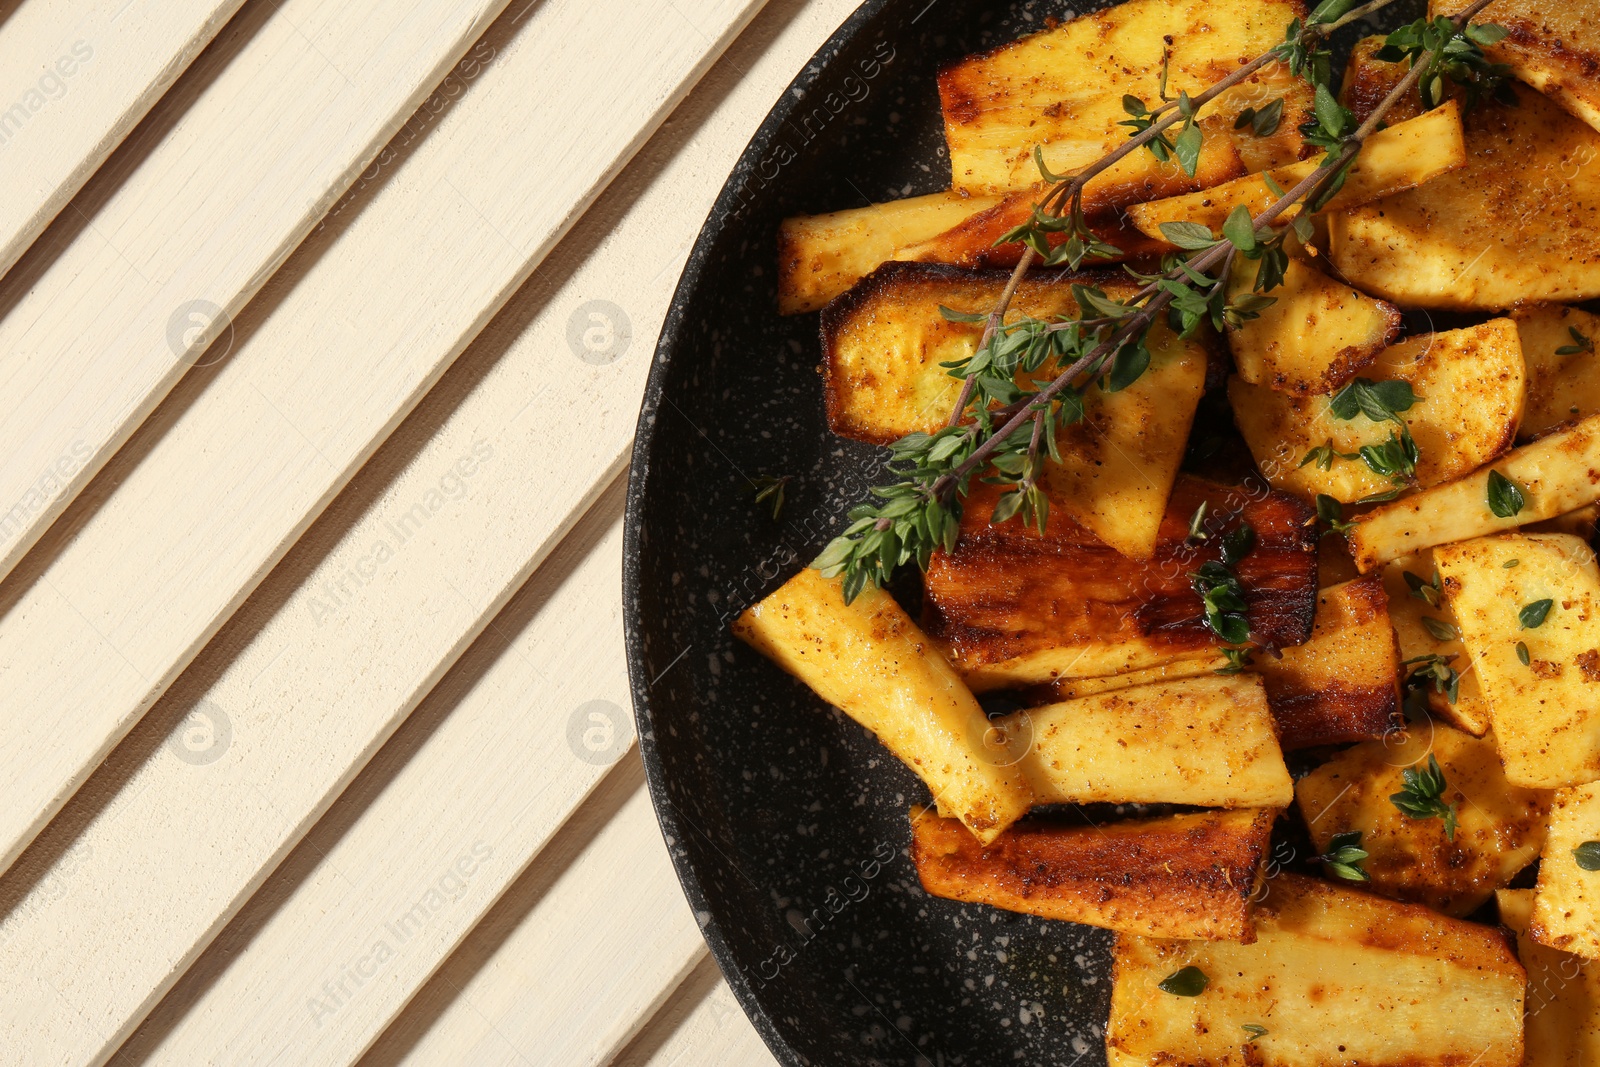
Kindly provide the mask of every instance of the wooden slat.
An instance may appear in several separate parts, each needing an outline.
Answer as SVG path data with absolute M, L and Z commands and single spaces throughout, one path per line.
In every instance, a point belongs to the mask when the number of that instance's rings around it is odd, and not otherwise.
M 63 520 L 72 537 L 52 549 L 38 576 L 23 568 L 12 575 L 13 602 L 0 624 L 0 651 L 9 705 L 19 710 L 0 721 L 0 859 L 10 860 L 159 695 L 507 298 L 755 10 L 762 0 L 653 0 L 623 16 L 581 0 L 552 0 L 505 15 L 488 37 L 500 56 L 343 231 L 307 243 L 262 298 L 262 318 L 239 327 L 244 336 L 228 361 L 190 378 L 105 473 L 109 495 Z M 495 421 L 448 445 L 451 464 L 472 456 L 475 440 L 529 432 L 537 441 L 521 459 L 487 463 L 470 480 L 472 494 L 508 482 L 524 502 L 536 546 L 562 530 L 617 466 L 615 444 L 632 420 L 635 401 L 617 402 L 618 366 L 593 366 L 571 355 L 564 322 L 538 355 L 562 354 L 568 366 L 520 373 L 501 395 Z M 494 610 L 524 578 L 531 552 L 519 547 L 475 562 L 505 566 L 479 600 L 467 604 L 444 587 L 456 618 L 436 620 L 444 644 L 423 657 L 406 655 L 384 686 L 383 723 L 415 684 L 432 682 L 440 655 L 459 646 L 479 613 Z M 301 640 L 331 652 L 348 601 L 364 597 L 362 576 L 337 571 L 288 618 L 273 653 Z M 476 535 L 437 517 L 446 468 L 411 471 L 396 536 L 410 554 L 435 537 Z M 531 407 L 540 390 L 572 389 L 613 418 L 617 430 L 574 442 L 573 471 L 551 469 L 552 446 L 567 438 L 564 396 Z M 631 73 L 610 95 L 567 71 L 601 53 Z M 400 618 L 423 596 L 419 589 L 398 588 Z M 308 772 L 306 800 L 336 782 Z M 352 647 L 349 659 L 326 661 L 322 673 L 370 658 Z M 371 720 L 360 719 L 359 741 L 346 760 L 370 743 Z M 364 567 L 370 540 L 351 553 L 348 564 Z M 545 494 L 528 492 L 542 471 L 553 484 Z
M 706 953 L 702 937 L 678 886 L 650 806 L 639 761 L 631 756 L 606 787 L 632 786 L 620 809 L 593 803 L 576 816 L 562 837 L 587 846 L 551 885 L 537 866 L 527 874 L 417 997 L 404 1016 L 360 1062 L 363 1067 L 431 1066 L 447 1064 L 594 1067 L 610 1062 Z
M 774 1067 L 776 1060 L 744 1014 L 708 953 L 629 1046 L 613 1062 L 613 1067 Z
M 565 728 L 503 694 L 563 690 L 562 680 L 582 677 L 592 689 L 609 666 L 621 686 L 616 546 L 602 564 L 585 562 L 585 577 L 569 580 L 591 600 L 587 615 L 564 602 L 545 611 L 503 660 L 385 790 L 384 807 L 364 812 L 352 827 L 335 812 L 295 854 L 316 868 L 285 888 L 275 876 L 257 897 L 270 901 L 270 920 L 260 929 L 251 904 L 137 1034 L 118 1062 L 209 1062 L 288 1048 L 332 1063 L 367 1040 L 389 1018 L 508 877 L 530 858 L 584 790 L 584 767 L 571 767 L 569 751 L 549 741 Z M 726 169 L 791 69 L 820 44 L 848 5 L 817 5 L 798 19 L 799 0 L 785 0 L 763 14 L 675 116 L 674 127 L 654 140 L 549 261 L 546 270 L 569 279 L 556 294 L 534 286 L 438 390 L 448 398 L 455 377 L 476 378 L 507 332 L 525 331 L 512 350 L 456 411 L 431 396 L 413 421 L 429 427 L 434 406 L 449 423 L 410 465 L 422 474 L 410 494 L 424 492 L 431 473 L 449 468 L 463 444 L 489 433 L 498 477 L 485 468 L 469 484 L 470 513 L 453 517 L 441 540 L 395 559 L 392 587 L 413 590 L 429 571 L 444 570 L 452 591 L 430 579 L 445 603 L 459 592 L 475 597 L 510 571 L 447 573 L 454 564 L 477 554 L 512 566 L 526 555 L 536 556 L 562 510 L 581 500 L 582 480 L 615 465 L 606 451 L 554 457 L 575 473 L 567 493 L 531 489 L 524 472 L 550 461 L 548 440 L 537 432 L 503 441 L 553 345 L 560 347 L 571 309 L 610 283 L 647 298 L 637 329 L 655 332 L 694 220 L 683 205 L 713 195 L 702 175 Z M 436 866 L 437 848 L 412 856 L 407 845 L 420 827 L 460 836 L 462 821 L 493 842 L 501 863 L 417 942 L 349 1003 L 306 1033 L 309 1014 L 299 997 L 362 955 L 347 942 L 375 927 L 366 917 L 410 906 L 398 898 Z M 538 401 L 535 418 L 567 412 L 624 441 L 649 351 L 642 348 L 577 389 L 601 402 L 592 411 L 556 394 Z M 459 810 L 440 800 L 453 794 L 429 784 L 478 777 L 499 787 L 519 776 L 484 763 L 482 752 L 508 752 L 524 775 L 552 787 L 530 790 L 527 805 L 498 806 L 473 795 Z M 364 629 L 411 618 L 387 600 L 361 598 L 339 622 Z M 376 506 L 344 540 L 365 547 L 381 539 L 395 509 Z M 504 738 L 485 743 L 499 699 Z M 520 538 L 493 546 L 482 541 L 484 529 Z M 313 600 L 281 610 L 305 622 Z M 433 721 L 438 692 L 413 719 Z M 592 633 L 587 620 L 598 613 L 612 630 Z M 536 587 L 562 562 L 553 558 L 534 579 Z M 514 737 L 531 728 L 545 733 L 542 743 Z M 556 757 L 555 769 L 546 769 L 531 752 Z M 448 632 L 447 621 L 426 610 L 431 625 Z M 620 407 L 604 399 L 612 391 L 627 397 Z M 391 713 L 382 704 L 369 713 L 376 719 Z M 274 651 L 286 663 L 300 650 Z M 406 492 L 389 491 L 385 500 L 408 499 Z M 405 748 L 403 732 L 389 748 Z M 624 222 L 607 240 L 614 218 Z
M 27 0 L 0 26 L 0 275 L 10 267 L 236 11 L 242 0 L 108 0 L 91 4 L 76 0 Z
M 495 59 L 483 46 L 462 57 L 508 0 L 258 0 L 244 11 L 153 113 L 147 126 L 96 178 L 23 267 L 0 288 L 0 391 L 19 400 L 0 424 L 0 577 L 7 573 L 193 363 L 223 359 L 233 339 L 225 326 L 409 118 L 405 144 Z M 189 331 L 221 337 L 213 348 L 183 346 Z M 124 20 L 149 19 L 138 0 Z M 367 178 L 381 177 L 387 159 L 376 163 Z
M 374 564 L 372 528 L 358 527 L 331 549 L 298 555 L 217 650 L 123 748 L 0 887 L 15 902 L 0 929 L 0 959 L 35 960 L 0 1024 L 0 1061 L 19 1052 L 31 1063 L 98 1061 L 121 1041 L 523 580 L 541 556 L 617 467 L 609 446 L 592 455 L 581 441 L 552 468 L 552 454 L 581 398 L 631 423 L 636 399 L 618 400 L 609 383 L 625 370 L 578 361 L 555 375 L 573 393 L 539 398 L 559 346 L 543 344 L 536 360 L 519 362 L 485 405 L 434 435 L 428 465 L 414 461 L 370 508 L 395 550 Z M 448 347 L 482 293 L 462 289 L 518 255 L 493 235 L 523 234 L 555 208 L 551 198 L 528 197 L 527 160 L 559 159 L 569 174 L 599 160 L 599 116 L 620 139 L 629 107 L 656 114 L 678 94 L 667 86 L 696 73 L 754 6 L 677 0 L 657 16 L 618 20 L 590 5 L 556 1 L 534 9 L 497 68 L 480 81 L 332 248 L 314 263 L 242 351 L 285 326 L 267 369 L 236 360 L 221 368 L 51 566 L 75 559 L 86 579 L 103 580 L 106 564 L 76 554 L 102 522 L 125 539 L 168 479 L 179 484 L 162 503 L 183 511 L 158 527 L 193 531 L 184 549 L 224 550 L 233 566 L 236 544 L 213 541 L 216 511 L 237 512 L 235 501 L 271 500 L 273 515 L 293 514 L 294 466 L 318 468 L 328 452 L 348 447 L 360 459 L 362 399 L 390 397 L 403 409 L 407 368 Z M 165 735 L 202 699 L 229 719 L 231 747 L 199 769 L 162 746 Z M 604 54 L 634 71 L 621 102 L 556 75 L 568 57 Z M 305 387 L 306 422 L 285 426 L 279 413 L 294 397 L 278 387 L 309 366 L 328 372 Z M 318 293 L 356 293 L 343 336 L 330 340 Z M 197 592 L 192 572 L 159 579 L 165 626 L 176 627 L 171 600 Z M 497 486 L 502 525 L 483 530 L 471 502 Z M 525 104 L 543 93 L 551 123 L 571 132 L 567 153 Z M 348 378 L 349 361 L 375 347 L 392 357 L 360 378 Z M 94 584 L 65 589 L 52 573 L 34 586 L 74 605 Z M 241 516 L 228 528 L 246 543 L 265 525 L 266 508 Z M 144 582 L 172 557 L 145 550 L 127 582 Z M 81 969 L 62 937 L 96 943 L 96 967 Z M 209 522 L 184 498 L 217 484 L 229 490 L 211 499 Z M 380 463 L 393 472 L 414 455 L 402 447 Z M 79 676 L 109 654 L 92 642 Z M 217 457 L 236 457 L 214 478 L 204 468 Z M 291 461 L 285 476 L 273 477 L 274 456 Z M 213 585 L 239 576 L 222 567 Z M 483 123 L 462 133 L 463 115 Z M 138 600 L 124 583 L 117 599 Z
M 112 1062 L 120 1064 L 349 1063 L 356 1060 L 536 855 L 615 761 L 631 755 L 633 736 L 622 637 L 620 592 L 622 483 L 619 479 L 396 735 Z M 576 720 L 591 746 L 573 749 L 568 727 Z M 633 891 L 632 879 L 611 888 L 615 900 Z M 538 868 L 549 872 L 554 861 L 543 856 Z

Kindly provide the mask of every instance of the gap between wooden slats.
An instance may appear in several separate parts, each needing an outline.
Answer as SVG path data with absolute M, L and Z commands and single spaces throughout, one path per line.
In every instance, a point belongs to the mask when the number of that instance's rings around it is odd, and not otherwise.
M 0 289 L 0 392 L 22 399 L 0 424 L 0 576 L 6 574 L 191 366 L 223 359 L 235 338 L 227 324 L 358 177 L 376 180 L 493 59 L 492 51 L 471 46 L 508 0 L 252 0 L 113 157 Z M 137 0 L 126 18 L 140 17 L 147 0 Z M 391 140 L 398 147 L 373 160 Z
M 631 754 L 552 846 L 549 866 L 535 865 L 485 918 L 469 940 L 423 989 L 402 1018 L 360 1062 L 361 1067 L 419 1067 L 459 1063 L 482 1067 L 603 1067 L 634 1037 L 705 953 L 704 943 L 676 881 L 651 809 L 638 757 Z
M 708 169 L 725 169 L 791 70 L 818 46 L 844 11 L 844 4 L 795 17 L 801 3 L 789 0 L 765 11 L 676 115 L 671 130 L 659 134 L 549 261 L 543 278 L 570 271 L 563 284 L 532 285 L 464 358 L 352 488 L 350 498 L 391 468 L 448 469 L 459 446 L 481 428 L 498 429 L 513 415 L 552 347 L 560 347 L 570 309 L 603 284 L 619 285 L 649 302 L 634 306 L 654 333 L 675 280 L 673 268 L 694 223 L 681 209 L 686 197 L 712 195 L 698 177 Z M 307 1040 L 292 1027 L 292 1019 L 252 1008 L 277 994 L 284 971 L 309 959 L 337 972 L 339 941 L 322 924 L 354 903 L 349 895 L 320 896 L 307 889 L 285 904 L 276 877 L 263 892 L 273 900 L 275 937 L 257 936 L 241 949 L 231 929 L 199 966 L 205 982 L 187 981 L 172 993 L 134 1045 L 147 1054 L 158 1030 L 175 1060 L 216 1058 L 221 1051 L 201 1052 L 226 1036 L 231 1048 L 301 1048 Z M 499 476 L 472 486 L 473 514 L 460 516 L 445 542 L 446 560 L 407 554 L 394 567 L 449 568 L 449 558 L 484 550 L 477 531 L 489 527 L 531 539 L 571 497 L 532 494 L 521 472 L 540 461 L 541 437 L 519 438 L 498 462 Z M 580 384 L 583 395 L 602 398 L 612 383 L 630 382 L 622 409 L 603 404 L 593 413 L 557 395 L 540 400 L 541 409 L 593 423 L 596 430 L 624 441 L 649 348 L 641 346 L 617 367 L 624 376 Z M 364 988 L 360 1002 L 319 1028 L 318 1038 L 339 1049 L 360 1041 L 394 1012 L 413 987 L 402 983 Z M 339 535 L 362 546 L 381 536 L 394 511 L 370 506 L 361 532 Z M 622 671 L 620 648 L 593 642 L 591 669 Z M 452 909 L 441 934 L 444 946 L 476 918 L 473 908 Z M 403 438 L 433 433 L 425 457 L 393 456 Z M 529 547 L 523 540 L 491 554 L 509 568 Z M 615 603 L 618 582 L 613 559 L 597 602 Z M 463 403 L 459 394 L 492 366 L 495 370 Z M 463 574 L 456 588 L 475 593 L 490 576 L 471 584 Z M 225 975 L 211 975 L 218 952 L 230 965 Z M 583 457 L 575 469 L 588 472 L 600 453 Z M 350 510 L 342 500 L 322 526 Z M 409 577 L 402 568 L 392 578 L 402 587 Z M 506 860 L 512 870 L 533 853 Z M 515 339 L 513 352 L 500 358 L 501 347 Z M 370 834 L 393 830 L 379 820 Z M 659 243 L 643 244 L 644 233 L 653 233 Z M 413 858 L 402 852 L 393 859 L 398 865 Z M 383 605 L 355 604 L 358 613 Z M 430 956 L 414 964 L 425 974 Z M 607 237 L 617 217 L 624 222 Z
M 619 478 L 432 693 L 411 716 L 114 1059 L 118 1065 L 221 1063 L 346 1064 L 356 1060 L 486 911 L 516 882 L 555 881 L 571 848 L 546 845 L 617 761 L 627 760 L 629 788 L 595 798 L 591 815 L 559 835 L 582 846 L 634 791 L 636 772 L 618 584 L 624 480 Z M 620 909 L 657 873 L 668 901 L 680 895 L 658 839 L 659 857 L 636 856 L 639 877 L 614 879 L 606 893 Z M 669 926 L 689 928 L 668 938 L 667 970 L 675 974 L 682 962 L 678 942 L 699 940 L 684 906 Z M 661 981 L 642 950 L 634 967 L 617 971 L 618 983 Z M 618 991 L 608 986 L 579 990 L 572 991 L 606 1002 Z M 534 875 L 521 874 L 543 849 Z
M 612 1067 L 776 1067 L 776 1061 L 746 1017 L 708 952 L 652 1019 L 612 1062 Z
M 429 455 L 449 457 L 443 468 L 413 464 L 375 501 L 358 493 L 351 507 L 411 523 L 398 558 L 437 569 L 415 574 L 377 568 L 369 585 L 348 577 L 374 547 L 365 528 L 292 564 L 161 709 L 121 748 L 0 888 L 0 970 L 22 976 L 11 1002 L 17 1010 L 0 1024 L 0 1060 L 17 1051 L 31 1063 L 100 1062 L 137 1023 L 465 647 L 618 467 L 610 434 L 593 450 L 581 441 L 553 467 L 550 430 L 581 416 L 572 396 L 546 395 L 531 420 L 524 417 L 550 379 L 545 365 L 510 369 L 509 385 L 460 424 L 442 429 Z M 590 6 L 551 1 L 505 49 L 506 62 L 473 89 L 497 88 L 471 170 L 456 156 L 406 184 L 408 170 L 438 144 L 460 156 L 475 144 L 452 139 L 451 122 L 473 114 L 471 92 L 340 240 L 382 223 L 393 263 L 363 245 L 361 278 L 387 268 L 414 286 L 366 291 L 366 314 L 402 315 L 396 301 L 427 302 L 406 312 L 435 325 L 435 334 L 409 335 L 421 352 L 448 350 L 437 321 L 471 294 L 455 291 L 418 293 L 416 286 L 494 269 L 505 255 L 466 214 L 488 202 L 504 210 L 500 235 L 544 214 L 530 201 L 508 137 L 527 136 L 543 159 L 555 153 L 547 130 L 532 130 L 520 106 L 563 48 L 592 55 L 603 39 L 615 60 L 624 43 L 640 50 L 628 100 L 635 104 L 665 103 L 673 94 L 640 99 L 639 85 L 661 87 L 666 69 L 691 79 L 753 8 L 677 1 L 661 18 L 632 20 L 633 36 Z M 211 409 L 234 361 L 212 378 L 116 492 L 159 469 L 167 446 L 192 464 L 204 448 L 260 459 L 291 429 L 271 420 L 287 397 L 255 414 L 242 405 Z M 196 704 L 217 724 L 227 717 L 230 747 L 200 772 L 164 740 Z M 624 440 L 638 394 L 621 401 L 604 383 L 625 369 L 592 366 L 573 357 L 578 371 L 561 371 L 555 382 L 614 417 Z M 318 323 L 316 300 L 342 290 L 322 273 L 340 252 L 337 246 L 308 270 L 260 330 L 265 337 L 275 322 Z M 311 463 L 352 430 L 354 397 L 324 384 L 308 404 L 333 426 Z M 447 213 L 420 247 L 394 248 L 400 223 L 441 202 Z M 493 487 L 514 505 L 488 530 L 460 511 Z M 194 529 L 193 501 L 171 500 L 193 541 L 210 545 L 204 524 Z M 255 450 L 223 447 L 214 437 L 252 431 Z M 82 968 L 73 940 L 95 945 L 96 967 Z M 167 580 L 159 586 L 175 596 L 195 595 L 195 582 Z M 308 357 L 287 344 L 271 353 L 280 364 Z M 369 328 L 378 343 L 395 336 L 387 317 Z M 474 448 L 482 440 L 507 458 L 497 465 Z M 622 104 L 591 101 L 615 124 Z M 265 521 L 258 511 L 239 537 L 254 536 Z M 381 215 L 393 193 L 404 219 Z M 82 530 L 59 559 L 68 559 L 87 539 Z M 716 33 L 679 21 L 688 10 Z M 203 478 L 183 481 L 189 494 L 208 488 Z M 313 303 L 303 318 L 293 302 L 302 294 Z M 91 517 L 98 524 L 115 506 L 116 496 Z M 396 390 L 392 363 L 379 381 Z M 221 480 L 243 499 L 253 499 L 231 479 Z M 471 477 L 458 465 L 480 455 Z M 409 347 L 393 359 L 423 358 Z M 593 156 L 593 130 L 582 147 Z
M 0 8 L 0 161 L 0 276 L 6 272 L 236 11 L 242 0 L 29 0 Z M 9 496 L 0 493 L 1 513 L 12 505 Z
M 6 704 L 17 711 L 0 718 L 0 861 L 12 857 L 154 701 L 440 375 L 678 100 L 762 0 L 650 0 L 656 16 L 618 20 L 590 2 L 551 0 L 504 16 L 487 38 L 498 57 L 392 176 L 338 228 L 313 236 L 240 320 L 234 350 L 224 362 L 190 375 L 27 563 L 0 590 L 0 662 L 8 662 Z M 631 63 L 634 77 L 611 100 L 567 76 L 563 65 L 609 48 L 614 61 Z M 520 409 L 542 388 L 558 388 L 582 375 L 532 382 Z M 710 38 L 689 14 L 717 32 Z

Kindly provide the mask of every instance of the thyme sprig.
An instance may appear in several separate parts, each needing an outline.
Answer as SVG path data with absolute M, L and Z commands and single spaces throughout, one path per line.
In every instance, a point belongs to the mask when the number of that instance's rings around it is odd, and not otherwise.
M 1443 799 L 1449 787 L 1436 757 L 1430 753 L 1427 767 L 1422 770 L 1407 768 L 1402 771 L 1403 789 L 1390 797 L 1391 802 L 1409 819 L 1420 820 L 1438 817 L 1443 819 L 1446 837 L 1453 842 L 1456 834 L 1458 814 L 1456 806 Z
M 1332 874 L 1341 879 L 1356 882 L 1370 881 L 1370 876 L 1365 870 L 1363 864 L 1370 857 L 1370 853 L 1361 847 L 1363 835 L 1362 830 L 1336 834 L 1331 838 L 1329 852 L 1316 858 Z
M 943 309 L 947 318 L 985 326 L 972 356 L 945 366 L 963 384 L 945 426 L 933 433 L 913 433 L 891 447 L 890 470 L 899 480 L 872 490 L 873 498 L 850 511 L 850 526 L 813 563 L 826 577 L 842 576 L 846 601 L 914 560 L 925 569 L 935 547 L 954 548 L 963 504 L 975 475 L 1004 487 L 990 520 L 996 524 L 1017 517 L 1043 531 L 1050 507 L 1041 482 L 1047 458 L 1057 460 L 1058 431 L 1083 419 L 1088 390 L 1118 391 L 1136 382 L 1150 364 L 1149 330 L 1164 320 L 1182 339 L 1208 325 L 1217 331 L 1249 320 L 1269 305 L 1288 265 L 1288 237 L 1309 238 L 1312 214 L 1338 191 L 1367 138 L 1382 125 L 1385 115 L 1426 76 L 1458 68 L 1434 63 L 1436 51 L 1454 40 L 1489 0 L 1479 0 L 1450 21 L 1453 35 L 1413 55 L 1411 68 L 1363 123 L 1336 101 L 1328 84 L 1329 62 L 1320 43 L 1337 28 L 1386 6 L 1394 0 L 1325 0 L 1303 22 L 1292 23 L 1283 42 L 1196 95 L 1181 94 L 1145 111 L 1127 142 L 1069 178 L 1051 174 L 1037 148 L 1034 159 L 1049 186 L 1029 220 L 996 243 L 1022 243 L 1023 254 L 991 310 Z M 1072 285 L 1080 317 L 1050 321 L 1007 314 L 1025 275 L 1036 264 L 1072 266 L 1119 254 L 1088 227 L 1082 198 L 1088 182 L 1140 148 L 1173 153 L 1189 170 L 1183 139 L 1204 142 L 1196 117 L 1202 107 L 1269 64 L 1282 62 L 1315 85 L 1315 119 L 1301 131 L 1327 151 L 1319 167 L 1254 218 L 1243 205 L 1230 214 L 1219 235 L 1199 223 L 1168 223 L 1161 230 L 1180 251 L 1167 255 L 1158 274 L 1133 276 L 1143 287 L 1121 301 L 1092 286 Z M 1207 621 L 1228 644 L 1244 619 L 1220 574 L 1206 579 Z M 1403 428 L 1373 454 L 1398 476 L 1414 473 L 1415 448 Z M 1239 261 L 1256 263 L 1254 289 L 1229 301 L 1227 283 Z M 1169 147 L 1151 147 L 1182 122 Z

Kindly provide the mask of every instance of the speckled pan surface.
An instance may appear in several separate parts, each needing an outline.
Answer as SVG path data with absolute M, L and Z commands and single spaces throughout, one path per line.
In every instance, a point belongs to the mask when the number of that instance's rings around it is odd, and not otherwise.
M 675 865 L 707 940 L 739 999 L 781 1062 L 828 1067 L 883 1065 L 1104 1064 L 1103 1035 L 1110 994 L 1109 936 L 1092 929 L 927 898 L 908 859 L 908 806 L 928 796 L 921 783 L 860 728 L 730 635 L 728 622 L 816 555 L 880 471 L 880 450 L 831 437 L 822 413 L 817 315 L 782 318 L 776 312 L 775 234 L 781 218 L 938 191 L 950 184 L 934 75 L 942 62 L 1043 28 L 1044 21 L 1110 5 L 1059 0 L 868 0 L 809 63 L 764 122 L 728 182 L 685 269 L 656 353 L 634 450 L 626 530 L 624 595 L 634 702 L 650 789 Z M 753 500 L 760 476 L 792 476 L 780 522 Z

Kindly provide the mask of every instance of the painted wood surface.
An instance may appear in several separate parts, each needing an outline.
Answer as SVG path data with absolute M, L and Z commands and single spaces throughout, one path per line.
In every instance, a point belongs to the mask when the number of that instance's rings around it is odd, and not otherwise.
M 242 0 L 113 0 L 89 5 L 78 0 L 30 0 L 11 11 L 0 28 L 0 275 L 7 271 L 242 4 Z
M 634 755 L 622 645 L 620 598 L 595 595 L 611 585 L 620 568 L 622 484 L 617 482 L 345 793 L 285 864 L 255 895 L 273 905 L 249 904 L 117 1060 L 184 1067 L 199 1063 L 349 1063 L 358 1058 L 540 852 L 615 762 Z
M 106 166 L 0 291 L 0 391 L 26 400 L 0 424 L 0 577 L 9 571 L 191 366 L 221 362 L 238 338 L 231 320 L 364 171 L 369 185 L 384 174 L 374 157 L 406 125 L 411 136 L 448 106 L 495 57 L 482 47 L 465 55 L 508 0 L 257 0 L 248 5 L 151 115 L 144 127 Z
M 578 0 L 550 0 L 517 26 L 511 12 L 488 37 L 499 57 L 349 224 L 302 248 L 237 328 L 242 334 L 228 359 L 189 378 L 111 471 L 114 489 L 85 508 L 68 541 L 46 554 L 39 574 L 17 572 L 17 599 L 0 623 L 0 660 L 17 665 L 7 683 L 23 711 L 0 724 L 0 856 L 13 856 L 160 695 L 508 298 L 757 7 L 761 0 L 659 0 L 662 18 L 635 22 L 630 35 Z M 618 60 L 626 42 L 651 90 L 608 101 L 561 72 L 561 56 L 607 48 Z M 441 470 L 416 473 L 412 520 L 396 515 L 398 540 L 411 541 L 434 512 Z M 340 570 L 302 594 L 316 605 L 312 628 L 354 593 Z M 566 195 L 527 196 L 540 173 L 572 180 Z M 525 421 L 543 376 L 510 396 Z M 527 420 L 521 428 L 545 433 L 534 469 L 548 468 L 551 429 Z M 563 108 L 529 113 L 525 101 L 542 96 L 591 119 L 576 120 Z M 579 486 L 585 503 L 612 472 L 601 469 Z M 721 30 L 712 38 L 680 12 L 687 9 Z M 476 436 L 460 444 L 449 463 L 471 456 Z M 368 541 L 339 567 L 355 565 L 374 547 Z M 68 734 L 56 729 L 64 713 L 76 723 Z M 449 523 L 427 523 L 431 537 Z M 549 475 L 567 487 L 571 474 Z
M 618 607 L 617 488 L 651 348 L 682 262 L 723 177 L 782 88 L 854 5 L 843 0 L 774 0 L 684 105 L 678 99 L 761 3 L 674 0 L 654 18 L 620 20 L 600 5 L 549 0 L 511 7 L 485 35 L 494 58 L 370 183 L 363 181 L 237 318 L 227 358 L 190 372 L 0 589 L 0 658 L 26 723 L 0 742 L 8 799 L 43 798 L 28 821 L 0 808 L 15 847 L 56 816 L 0 883 L 0 973 L 16 975 L 0 1025 L 0 1062 L 585 1063 L 767 1063 L 771 1058 L 715 981 L 650 814 L 623 721 L 606 733 L 592 700 L 625 708 Z M 512 93 L 561 92 L 575 59 L 623 41 L 641 50 L 617 96 L 572 103 L 611 124 L 534 129 Z M 410 912 L 417 927 L 378 968 L 359 943 Z M 529 161 L 559 158 L 566 169 L 550 196 L 529 198 Z M 64 708 L 99 725 L 94 746 L 52 733 Z M 670 111 L 670 121 L 596 204 L 594 197 Z M 411 913 L 431 885 L 452 902 Z

